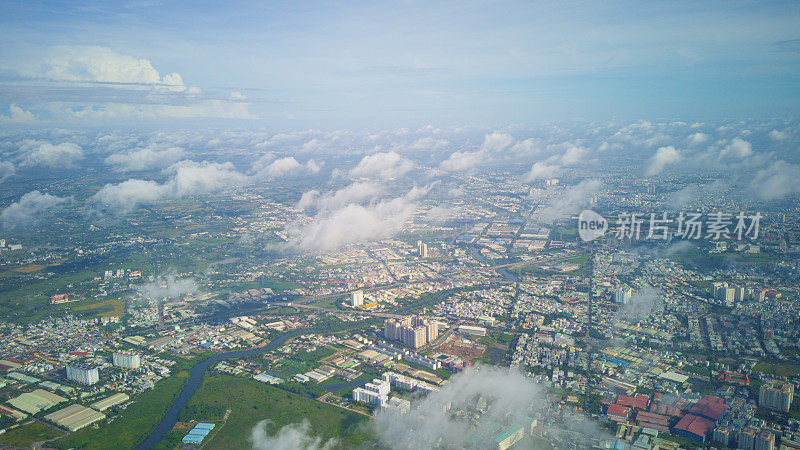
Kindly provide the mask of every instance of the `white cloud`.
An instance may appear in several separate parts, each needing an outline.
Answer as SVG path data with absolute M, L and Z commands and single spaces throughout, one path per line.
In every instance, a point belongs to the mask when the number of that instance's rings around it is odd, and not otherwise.
M 613 316 L 617 319 L 623 319 L 634 323 L 646 318 L 655 311 L 659 304 L 659 299 L 656 290 L 649 286 L 645 286 L 634 294 L 631 298 L 628 303 L 624 304 L 620 308 Z
M 271 423 L 268 419 L 258 423 L 251 431 L 250 439 L 253 450 L 329 450 L 335 448 L 339 442 L 335 439 L 331 439 L 327 441 L 323 442 L 322 438 L 311 435 L 311 426 L 307 420 L 294 424 L 290 424 L 283 427 L 273 436 L 269 436 L 267 429 Z
M 452 153 L 448 158 L 440 163 L 439 167 L 446 171 L 452 172 L 470 170 L 480 165 L 484 159 L 484 154 L 481 152 L 462 152 L 458 151 Z
M 286 157 L 275 160 L 266 167 L 264 174 L 270 177 L 278 177 L 298 170 L 302 168 L 302 165 L 293 157 Z
M 42 194 L 39 190 L 34 190 L 23 195 L 20 200 L 9 205 L 0 214 L 0 219 L 4 228 L 9 229 L 19 226 L 31 224 L 38 218 L 46 213 L 50 212 L 57 207 L 71 202 L 73 197 L 59 197 L 48 194 Z
M 697 132 L 688 136 L 687 139 L 691 144 L 700 144 L 705 142 L 710 138 L 707 134 L 699 132 Z
M 526 417 L 533 417 L 547 405 L 546 394 L 538 384 L 515 369 L 482 366 L 477 368 L 468 368 L 452 377 L 441 389 L 413 402 L 411 410 L 404 414 L 388 409 L 380 410 L 372 424 L 380 442 L 378 446 L 382 448 L 403 449 L 453 448 L 490 448 L 497 445 L 493 439 L 494 431 L 499 424 L 515 423 L 525 423 Z M 456 415 L 452 411 L 472 411 L 481 408 L 481 414 Z
M 522 180 L 525 182 L 530 182 L 541 179 L 545 179 L 557 177 L 560 172 L 561 167 L 557 165 L 551 165 L 541 162 L 535 162 L 527 173 L 522 176 Z
M 341 245 L 381 239 L 393 236 L 403 228 L 405 222 L 410 219 L 416 210 L 417 204 L 408 201 L 402 196 L 394 199 L 383 200 L 371 205 L 361 205 L 352 203 L 331 212 L 321 212 L 310 222 L 296 231 L 298 235 L 293 242 L 300 247 L 309 250 L 327 250 L 335 248 Z
M 800 193 L 800 166 L 786 162 L 779 159 L 766 168 L 759 170 L 751 183 L 751 188 L 756 196 L 764 200 L 774 200 L 781 199 L 788 196 Z
M 129 179 L 125 181 L 117 184 L 107 184 L 96 193 L 92 198 L 92 200 L 102 206 L 110 209 L 119 214 L 125 214 L 130 212 L 141 204 L 146 204 L 156 202 L 168 196 L 169 188 L 154 181 L 149 181 L 138 179 Z
M 596 179 L 584 180 L 577 185 L 568 188 L 558 196 L 551 199 L 543 209 L 538 214 L 536 218 L 541 223 L 548 224 L 554 220 L 560 219 L 574 215 L 592 204 L 592 197 L 598 193 L 602 185 L 601 181 Z
M 105 159 L 105 164 L 113 166 L 116 171 L 137 171 L 151 169 L 160 169 L 179 161 L 184 157 L 185 153 L 184 149 L 180 147 L 163 147 L 152 144 L 145 147 L 131 152 L 112 154 Z
M 258 158 L 253 164 L 253 171 L 259 178 L 275 178 L 299 173 L 303 171 L 310 173 L 318 173 L 322 167 L 322 163 L 318 163 L 313 159 L 308 160 L 305 165 L 301 164 L 293 157 L 289 156 L 276 159 L 275 155 L 271 153 L 267 153 Z
M 405 199 L 412 201 L 420 199 L 428 195 L 429 192 L 435 187 L 439 185 L 442 182 L 438 180 L 428 184 L 424 186 L 413 186 L 405 195 Z
M 31 123 L 37 120 L 36 116 L 31 112 L 25 110 L 17 105 L 12 103 L 9 108 L 10 112 L 8 116 L 0 115 L 0 123 Z
M 155 280 L 146 284 L 139 286 L 138 290 L 141 296 L 148 298 L 178 298 L 188 294 L 194 293 L 198 290 L 198 286 L 196 282 L 193 278 L 177 278 L 173 273 L 168 275 L 159 277 Z
M 47 56 L 31 74 L 57 81 L 90 82 L 98 82 L 160 86 L 164 86 L 172 90 L 181 91 L 187 89 L 178 73 L 172 73 L 161 76 L 149 60 L 121 54 L 106 47 L 96 46 L 59 46 L 50 49 Z
M 52 169 L 63 168 L 75 168 L 75 162 L 85 157 L 83 151 L 77 144 L 71 143 L 63 143 L 55 145 L 45 141 L 35 141 L 27 140 L 20 147 L 21 153 L 25 156 L 20 165 L 27 166 L 33 166 L 44 167 Z
M 514 143 L 515 139 L 510 135 L 503 133 L 493 132 L 493 133 L 485 135 L 483 144 L 482 144 L 480 149 L 482 152 L 493 153 L 500 152 Z
M 119 53 L 109 48 L 100 46 L 57 46 L 49 49 L 44 57 L 34 62 L 20 65 L 17 70 L 24 77 L 48 81 L 57 85 L 55 89 L 41 89 L 33 101 L 54 120 L 68 119 L 82 122 L 115 120 L 154 120 L 166 118 L 229 118 L 246 119 L 255 118 L 248 111 L 249 104 L 240 94 L 232 93 L 230 98 L 215 98 L 205 95 L 199 87 L 186 85 L 179 73 L 161 74 L 148 59 Z M 17 118 L 28 118 L 24 111 L 18 111 Z
M 317 161 L 313 159 L 309 159 L 306 163 L 306 170 L 310 173 L 315 174 L 320 172 L 324 164 L 324 162 L 317 162 Z
M 192 195 L 202 195 L 217 191 L 221 189 L 248 183 L 247 177 L 236 171 L 230 162 L 223 163 L 203 162 L 199 163 L 187 160 L 175 164 L 165 171 L 174 174 L 169 183 L 176 198 Z
M 392 146 L 398 151 L 405 152 L 405 151 L 412 152 L 424 151 L 429 152 L 444 148 L 450 145 L 450 141 L 446 139 L 436 139 L 432 137 L 422 137 L 407 145 L 403 144 L 396 144 Z
M 359 203 L 367 200 L 376 198 L 382 191 L 379 184 L 371 182 L 355 182 L 343 188 L 322 195 L 316 190 L 305 192 L 302 196 L 296 207 L 300 209 L 306 209 L 315 208 L 322 211 L 331 211 L 352 203 Z
M 738 138 L 734 138 L 721 152 L 718 159 L 742 159 L 752 155 L 753 153 L 751 142 Z
M 655 154 L 650 159 L 650 163 L 646 171 L 646 175 L 651 176 L 658 174 L 666 168 L 666 166 L 674 164 L 682 160 L 682 156 L 680 152 L 672 146 L 660 147 Z
M 6 161 L 2 161 L 0 164 L 0 182 L 2 182 L 16 173 L 16 169 L 13 163 Z
M 214 163 L 205 161 L 200 163 L 187 160 L 172 165 L 163 171 L 171 175 L 165 183 L 161 184 L 157 182 L 138 179 L 130 179 L 117 184 L 107 184 L 96 193 L 90 200 L 97 205 L 108 209 L 117 214 L 127 214 L 141 204 L 151 203 L 168 198 L 180 198 L 188 196 L 209 194 L 227 188 L 249 183 L 248 177 L 234 170 L 232 163 Z
M 349 174 L 351 178 L 366 177 L 371 177 L 375 176 L 379 178 L 385 179 L 397 177 L 405 174 L 413 168 L 413 163 L 400 155 L 393 151 L 378 153 L 371 155 L 364 156 L 357 166 L 350 170 Z
M 155 120 L 167 118 L 181 119 L 202 118 L 241 119 L 251 119 L 256 117 L 248 112 L 248 104 L 241 102 L 232 102 L 215 99 L 182 99 L 183 104 L 165 104 L 139 103 L 140 99 L 132 99 L 126 103 L 116 101 L 100 102 L 94 102 L 76 105 L 72 103 L 49 102 L 47 107 L 54 116 L 63 118 L 78 119 L 84 121 L 133 120 Z
M 788 137 L 786 133 L 778 130 L 772 129 L 768 134 L 769 137 L 774 140 L 779 141 L 785 140 Z
M 328 250 L 343 245 L 390 237 L 403 229 L 405 223 L 411 219 L 418 207 L 417 200 L 427 195 L 440 182 L 436 181 L 422 187 L 413 187 L 404 196 L 377 200 L 377 196 L 382 192 L 379 184 L 368 182 L 357 182 L 336 191 L 322 195 L 317 191 L 305 192 L 296 206 L 301 209 L 317 208 L 317 211 L 311 221 L 289 232 L 292 236 L 289 245 L 308 250 Z
M 522 141 L 517 142 L 511 147 L 510 151 L 517 154 L 524 155 L 528 155 L 537 153 L 541 151 L 539 139 L 533 138 L 529 138 Z
M 569 145 L 559 159 L 562 165 L 574 165 L 584 161 L 587 149 L 581 146 L 573 145 Z
M 467 171 L 477 167 L 486 161 L 490 159 L 499 157 L 501 152 L 513 144 L 515 141 L 513 137 L 504 133 L 494 132 L 484 136 L 484 140 L 478 151 L 458 151 L 454 152 L 446 159 L 440 163 L 439 168 L 449 172 Z

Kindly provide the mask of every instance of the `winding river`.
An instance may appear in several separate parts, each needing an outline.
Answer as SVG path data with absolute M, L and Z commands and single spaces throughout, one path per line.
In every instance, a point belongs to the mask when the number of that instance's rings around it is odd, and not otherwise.
M 504 268 L 495 268 L 495 270 L 501 274 L 507 281 L 513 282 L 517 282 L 519 281 L 518 277 L 511 273 L 510 271 L 503 267 Z M 469 246 L 470 250 L 473 257 L 480 262 L 484 264 L 491 265 L 482 254 L 478 248 L 474 246 Z
M 189 378 L 185 386 L 156 427 L 146 439 L 135 448 L 138 449 L 150 449 L 163 440 L 166 435 L 172 430 L 177 422 L 180 412 L 200 385 L 204 374 L 211 366 L 223 360 L 231 358 L 239 358 L 271 350 L 282 344 L 288 339 L 298 334 L 297 330 L 281 336 L 261 347 L 216 354 L 191 367 Z
M 209 367 L 223 360 L 231 358 L 239 358 L 271 350 L 282 344 L 288 339 L 298 334 L 295 330 L 281 336 L 264 346 L 250 349 L 217 354 L 210 357 L 193 366 L 190 371 L 189 379 L 177 398 L 156 427 L 144 441 L 135 448 L 139 450 L 150 449 L 163 440 L 166 435 L 172 430 L 178 421 L 179 413 L 188 402 L 202 382 L 202 377 Z M 505 268 L 501 268 L 498 270 L 508 281 L 517 282 L 518 278 Z M 484 263 L 488 263 L 476 247 L 470 247 L 473 257 Z M 352 383 L 347 383 L 340 386 L 328 386 L 328 388 L 344 388 Z

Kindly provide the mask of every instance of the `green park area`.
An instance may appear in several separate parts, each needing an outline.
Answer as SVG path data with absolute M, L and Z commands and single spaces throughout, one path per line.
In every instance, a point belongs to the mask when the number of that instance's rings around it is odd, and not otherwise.
M 800 374 L 800 366 L 792 364 L 771 364 L 762 362 L 757 364 L 753 367 L 753 371 L 775 376 L 786 377 L 793 377 Z
M 217 425 L 204 443 L 204 449 L 225 449 L 250 447 L 249 439 L 254 427 L 263 421 L 269 435 L 274 435 L 282 426 L 309 421 L 313 435 L 325 440 L 334 438 L 344 445 L 356 445 L 369 439 L 370 435 L 365 423 L 368 417 L 330 405 L 253 380 L 224 375 L 205 377 L 202 384 L 181 413 L 180 420 L 209 422 Z M 172 430 L 157 448 L 172 449 L 177 447 L 188 430 Z M 224 417 L 227 410 L 231 411 L 226 421 Z

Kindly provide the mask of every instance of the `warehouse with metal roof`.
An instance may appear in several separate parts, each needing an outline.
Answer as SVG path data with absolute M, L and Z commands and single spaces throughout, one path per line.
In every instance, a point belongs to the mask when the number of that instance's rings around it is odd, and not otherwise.
M 98 411 L 104 411 L 109 408 L 118 404 L 122 403 L 126 401 L 130 398 L 127 394 L 121 393 L 117 393 L 106 398 L 98 401 L 92 404 L 91 408 Z
M 88 425 L 100 420 L 104 419 L 106 415 L 78 404 L 74 404 L 60 410 L 45 416 L 46 419 L 62 427 L 74 432 Z
M 20 395 L 8 401 L 8 403 L 18 409 L 34 415 L 39 412 L 47 409 L 59 403 L 67 401 L 67 399 L 57 395 L 41 389 L 37 389 L 31 392 L 20 394 Z

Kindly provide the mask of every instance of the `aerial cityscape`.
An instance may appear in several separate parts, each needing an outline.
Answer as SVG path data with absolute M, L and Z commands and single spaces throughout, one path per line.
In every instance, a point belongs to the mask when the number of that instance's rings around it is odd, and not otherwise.
M 0 449 L 691 449 L 695 448 L 800 449 L 800 248 L 800 7 L 794 2 L 612 3 L 320 3 L 48 2 L 2 1 L 0 64 Z

